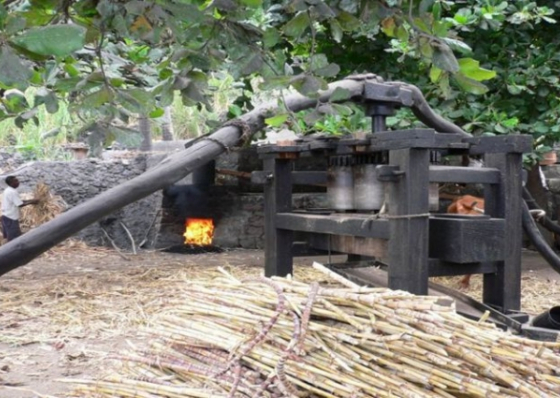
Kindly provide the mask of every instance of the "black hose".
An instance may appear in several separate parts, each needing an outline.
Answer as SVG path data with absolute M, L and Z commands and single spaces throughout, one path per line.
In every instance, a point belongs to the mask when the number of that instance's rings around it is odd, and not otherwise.
M 560 235 L 560 226 L 555 222 L 548 217 L 546 215 L 537 218 L 537 222 L 538 222 L 544 227 L 548 230 L 552 232 Z M 532 196 L 529 192 L 526 187 L 523 187 L 522 195 L 527 205 L 530 210 L 542 210 L 538 205 Z
M 531 242 L 542 256 L 557 273 L 560 273 L 560 259 L 554 251 L 543 238 L 537 226 L 535 221 L 530 213 L 528 204 L 524 201 L 522 204 L 522 221 L 523 227 Z

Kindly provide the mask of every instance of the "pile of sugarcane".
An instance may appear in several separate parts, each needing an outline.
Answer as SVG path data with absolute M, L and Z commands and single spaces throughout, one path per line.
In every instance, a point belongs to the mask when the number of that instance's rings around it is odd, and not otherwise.
M 184 296 L 167 301 L 165 312 L 157 316 L 147 331 L 153 339 L 149 349 L 113 356 L 121 365 L 119 371 L 101 380 L 73 380 L 78 386 L 75 395 L 82 397 L 328 397 L 560 397 L 560 343 L 531 341 L 500 330 L 485 320 L 474 321 L 458 316 L 450 299 L 415 295 L 383 288 L 363 288 L 345 281 L 346 287 L 323 287 L 283 278 L 239 280 L 224 272 L 225 277 L 208 282 L 191 281 L 185 288 Z

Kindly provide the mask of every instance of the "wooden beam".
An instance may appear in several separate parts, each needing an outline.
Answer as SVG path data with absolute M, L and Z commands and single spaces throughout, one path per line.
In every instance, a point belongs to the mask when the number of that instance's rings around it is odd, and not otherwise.
M 403 149 L 390 152 L 390 165 L 397 166 L 405 174 L 396 182 L 388 183 L 388 193 L 390 234 L 388 259 L 389 267 L 388 272 L 389 288 L 408 291 L 414 294 L 424 295 L 428 294 L 428 273 L 429 209 L 429 149 Z
M 264 188 L 265 214 L 265 276 L 285 276 L 289 274 L 293 274 L 293 257 L 292 253 L 293 239 L 293 230 L 279 229 L 275 221 L 277 212 L 290 212 L 292 205 L 292 188 L 291 177 L 292 161 L 283 159 L 268 158 L 264 160 L 264 166 L 265 172 L 273 175 Z
M 471 183 L 490 184 L 498 184 L 501 179 L 500 170 L 493 168 L 479 168 L 451 166 L 440 166 L 434 165 L 429 167 L 430 173 L 430 182 L 447 183 L 462 183 L 467 184 Z
M 509 135 L 507 136 L 500 136 L 476 137 L 464 138 L 463 141 L 469 143 L 471 146 L 468 152 L 472 155 L 478 155 L 500 153 L 518 153 L 516 154 L 528 153 L 532 151 L 533 139 L 531 135 Z
M 339 235 L 349 235 L 385 239 L 389 239 L 389 222 L 384 219 L 379 219 L 363 214 L 340 214 L 322 215 L 308 214 L 286 213 L 281 213 L 276 215 L 275 220 L 277 228 L 295 231 L 312 232 Z
M 499 185 L 487 186 L 485 190 L 485 212 L 492 217 L 505 218 L 504 260 L 495 262 L 498 271 L 493 274 L 485 274 L 483 284 L 483 299 L 484 303 L 501 308 L 503 313 L 520 310 L 521 301 L 521 259 L 522 237 L 522 198 L 521 194 L 522 186 L 522 153 L 510 153 L 508 154 L 487 154 L 484 161 L 488 167 L 498 168 L 501 172 L 501 180 Z
M 308 242 L 310 246 L 334 254 L 340 253 L 360 255 L 371 257 L 375 257 L 377 259 L 385 259 L 387 255 L 388 240 L 361 237 L 357 236 L 334 235 L 310 233 Z
M 430 221 L 430 233 L 429 256 L 454 263 L 471 263 L 483 261 L 494 261 L 503 260 L 506 254 L 504 242 L 506 234 L 504 219 L 493 219 L 476 216 L 463 216 L 462 218 L 432 217 Z
M 477 274 L 495 273 L 497 270 L 496 264 L 492 262 L 478 263 L 469 263 L 461 264 L 443 261 L 442 260 L 430 258 L 429 263 L 429 276 L 431 277 L 464 275 Z

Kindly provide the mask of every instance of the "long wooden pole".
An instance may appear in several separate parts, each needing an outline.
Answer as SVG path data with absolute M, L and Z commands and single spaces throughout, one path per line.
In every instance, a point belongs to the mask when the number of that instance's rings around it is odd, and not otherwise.
M 228 148 L 237 145 L 243 134 L 251 135 L 261 130 L 264 126 L 264 119 L 278 112 L 278 101 L 272 101 L 258 107 L 240 118 L 247 126 L 246 131 L 236 126 L 226 126 L 191 146 L 170 156 L 154 167 L 137 177 L 110 189 L 93 198 L 74 207 L 50 221 L 32 230 L 18 238 L 0 247 L 0 275 L 26 264 L 36 257 L 94 222 L 127 205 L 169 186 L 183 178 L 195 169 L 218 156 Z M 295 112 L 313 107 L 320 101 L 328 101 L 334 90 L 338 87 L 349 90 L 351 97 L 362 97 L 364 82 L 349 79 L 330 84 L 328 90 L 321 92 L 319 98 L 310 98 L 297 94 L 286 97 L 285 104 L 288 109 Z

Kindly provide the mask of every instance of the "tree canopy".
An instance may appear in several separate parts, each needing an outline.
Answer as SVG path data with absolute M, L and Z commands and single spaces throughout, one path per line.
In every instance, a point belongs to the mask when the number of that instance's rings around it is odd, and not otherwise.
M 7 0 L 0 7 L 0 87 L 3 93 L 0 108 L 0 120 L 14 117 L 18 126 L 33 120 L 38 107 L 44 106 L 50 112 L 56 112 L 60 100 L 69 101 L 74 111 L 85 116 L 94 116 L 96 125 L 105 128 L 120 128 L 111 122 L 139 115 L 161 116 L 178 91 L 186 106 L 208 106 L 208 80 L 213 73 L 225 71 L 241 83 L 254 75 L 262 78 L 261 89 L 291 88 L 312 97 L 331 80 L 353 72 L 375 72 L 388 79 L 405 80 L 420 86 L 439 110 L 467 130 L 476 133 L 506 133 L 517 131 L 536 133 L 548 141 L 558 135 L 558 77 L 554 75 L 558 60 L 553 17 L 555 2 L 545 5 L 527 1 L 468 0 L 459 2 L 440 0 L 152 0 Z M 30 87 L 37 87 L 33 102 L 29 103 L 21 93 Z M 246 93 L 237 103 L 240 108 L 252 106 Z M 316 112 L 331 114 L 341 110 L 324 107 Z M 410 121 L 404 116 L 396 119 L 394 123 L 406 125 Z M 281 116 L 270 123 L 281 124 L 287 116 Z

